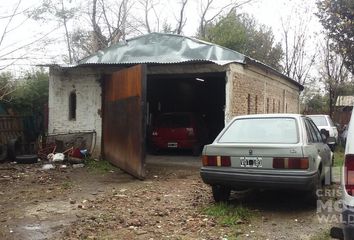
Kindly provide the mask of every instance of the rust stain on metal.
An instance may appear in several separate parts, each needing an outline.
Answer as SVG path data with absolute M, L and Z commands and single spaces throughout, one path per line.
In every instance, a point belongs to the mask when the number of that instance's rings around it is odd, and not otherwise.
M 105 81 L 105 87 L 103 125 L 103 131 L 104 157 L 113 164 L 136 177 L 143 179 L 145 176 L 144 166 L 145 154 L 144 140 L 145 136 L 144 113 L 143 108 L 145 100 L 144 97 L 144 71 L 143 66 L 139 65 L 115 73 Z

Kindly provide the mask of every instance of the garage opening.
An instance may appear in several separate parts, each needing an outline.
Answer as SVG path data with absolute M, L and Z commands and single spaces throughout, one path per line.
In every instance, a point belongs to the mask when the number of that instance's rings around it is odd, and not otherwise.
M 199 149 L 204 145 L 212 142 L 224 126 L 225 92 L 225 72 L 221 73 L 180 74 L 147 75 L 147 135 L 148 151 L 156 150 L 156 148 L 189 150 L 193 150 L 188 144 L 184 144 L 182 140 L 183 134 L 171 134 L 179 127 L 185 128 L 186 132 L 186 138 L 195 134 L 191 121 L 196 123 L 194 124 L 206 130 L 206 136 L 201 140 L 202 144 L 198 145 Z M 160 126 L 165 128 L 164 139 L 160 144 L 154 144 L 153 138 L 161 137 L 162 133 L 159 133 L 155 130 Z M 167 134 L 166 131 L 172 131 Z M 203 130 L 196 130 L 201 132 Z

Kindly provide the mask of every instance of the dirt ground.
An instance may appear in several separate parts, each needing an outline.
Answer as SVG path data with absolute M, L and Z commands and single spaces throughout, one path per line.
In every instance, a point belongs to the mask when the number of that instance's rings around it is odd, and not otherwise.
M 93 168 L 73 168 L 72 166 L 62 169 L 57 165 L 55 169 L 41 170 L 43 163 L 25 165 L 6 163 L 0 165 L 0 239 L 191 239 L 329 239 L 328 234 L 331 224 L 319 222 L 316 208 L 307 206 L 298 192 L 262 191 L 251 191 L 240 194 L 234 194 L 229 204 L 233 207 L 243 207 L 249 216 L 230 225 L 220 222 L 218 217 L 209 214 L 204 210 L 214 206 L 210 188 L 202 182 L 199 175 L 199 161 L 195 158 L 177 165 L 164 163 L 161 156 L 147 164 L 147 177 L 145 181 L 139 181 L 115 168 L 106 171 Z

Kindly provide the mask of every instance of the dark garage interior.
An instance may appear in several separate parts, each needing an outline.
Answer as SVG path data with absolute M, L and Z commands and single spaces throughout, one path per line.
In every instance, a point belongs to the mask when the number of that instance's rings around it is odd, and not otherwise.
M 147 78 L 147 139 L 148 141 L 151 134 L 152 123 L 153 125 L 156 117 L 163 113 L 178 112 L 191 112 L 201 116 L 208 130 L 208 143 L 212 142 L 220 131 L 224 126 L 225 91 L 225 83 L 226 79 L 225 73 L 201 73 L 199 74 L 178 74 L 148 75 Z

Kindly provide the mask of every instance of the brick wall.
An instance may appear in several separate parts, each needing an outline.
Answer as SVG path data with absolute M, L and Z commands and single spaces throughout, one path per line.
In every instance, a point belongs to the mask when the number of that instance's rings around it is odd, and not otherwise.
M 178 65 L 161 67 L 161 66 L 148 68 L 148 73 L 163 73 L 167 74 L 182 73 L 219 72 L 226 71 L 227 75 L 226 89 L 225 120 L 227 123 L 232 117 L 245 114 L 282 112 L 295 113 L 299 113 L 299 90 L 297 86 L 284 79 L 252 66 L 246 66 L 236 63 L 223 66 L 204 64 L 199 66 L 194 64 L 188 65 L 182 67 Z M 101 89 L 99 81 L 101 75 L 110 73 L 120 69 L 116 67 L 98 67 L 94 69 L 86 68 L 80 68 L 65 70 L 50 69 L 49 94 L 49 122 L 48 133 L 65 133 L 79 131 L 88 131 L 95 130 L 97 134 L 96 139 L 96 145 L 94 154 L 95 158 L 101 154 L 102 124 L 102 120 L 100 115 L 101 107 Z M 69 120 L 69 96 L 72 91 L 76 92 L 77 99 L 76 120 Z
M 275 75 L 252 66 L 246 66 L 239 64 L 230 64 L 227 73 L 226 98 L 225 121 L 228 122 L 234 117 L 239 115 L 250 114 L 275 113 L 299 113 L 299 88 L 285 79 L 283 79 Z

